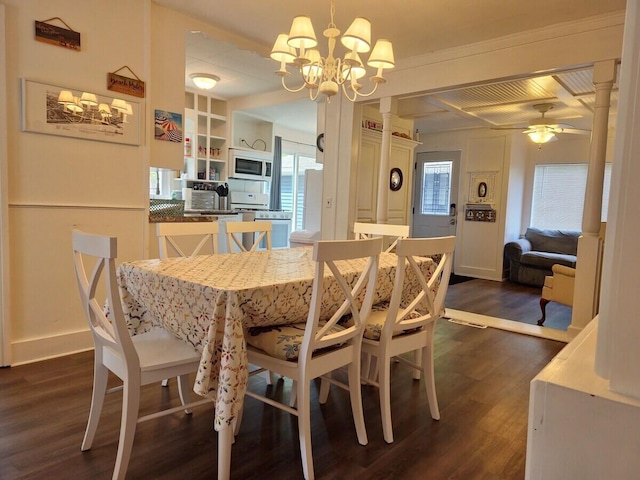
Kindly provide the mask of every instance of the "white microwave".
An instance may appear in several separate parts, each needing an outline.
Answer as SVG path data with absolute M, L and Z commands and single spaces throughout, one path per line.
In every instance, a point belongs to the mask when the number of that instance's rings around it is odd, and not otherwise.
M 250 150 L 234 149 L 229 149 L 229 172 L 228 176 L 231 178 L 267 181 L 271 181 L 272 175 L 272 157 L 270 153 Z

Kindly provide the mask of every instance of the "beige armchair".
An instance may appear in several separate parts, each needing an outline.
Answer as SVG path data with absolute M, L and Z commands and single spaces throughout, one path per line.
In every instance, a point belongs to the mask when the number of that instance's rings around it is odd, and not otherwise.
M 552 267 L 553 276 L 546 276 L 540 301 L 540 305 L 542 313 L 542 317 L 537 322 L 538 325 L 543 325 L 546 317 L 546 305 L 551 301 L 563 304 L 568 306 L 572 306 L 573 302 L 575 275 L 575 269 L 573 268 L 558 264 L 554 264 Z

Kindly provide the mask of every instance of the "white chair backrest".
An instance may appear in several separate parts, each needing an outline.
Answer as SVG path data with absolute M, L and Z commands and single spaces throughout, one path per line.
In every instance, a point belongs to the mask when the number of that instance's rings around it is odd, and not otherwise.
M 128 330 L 124 316 L 117 283 L 115 260 L 117 253 L 117 238 L 90 234 L 76 230 L 72 230 L 72 243 L 76 277 L 84 312 L 90 327 L 93 336 L 95 349 L 108 347 L 130 365 L 139 365 L 139 360 Z M 104 313 L 105 302 L 96 298 L 97 292 L 105 292 L 109 313 L 109 319 Z M 85 259 L 89 261 L 89 256 L 94 258 L 93 265 L 85 266 Z
M 415 329 L 437 320 L 444 313 L 444 304 L 452 268 L 455 245 L 455 235 L 446 237 L 399 239 L 397 244 L 396 251 L 398 258 L 395 281 L 387 317 L 381 336 L 381 340 L 388 339 L 397 331 Z M 415 257 L 431 257 L 440 259 L 433 273 L 427 280 Z M 418 280 L 421 287 L 418 291 L 405 292 L 405 279 L 406 275 L 414 275 Z M 421 316 L 410 315 L 414 311 L 418 311 Z M 405 304 L 400 305 L 403 299 Z
M 238 247 L 243 252 L 256 250 L 263 239 L 266 239 L 266 250 L 272 250 L 272 239 L 271 235 L 272 229 L 272 221 L 260 221 L 256 221 L 226 222 L 226 226 L 229 252 L 234 252 L 234 245 Z M 247 249 L 242 242 L 244 233 L 260 234 L 255 237 L 254 242 L 251 248 Z
M 395 247 L 399 238 L 407 238 L 409 235 L 409 225 L 379 224 L 355 222 L 354 225 L 354 233 L 356 239 L 360 239 L 380 237 L 386 236 L 391 237 L 395 237 L 393 242 L 385 249 L 385 252 L 391 252 Z
M 300 347 L 299 363 L 309 361 L 314 351 L 318 349 L 360 341 L 372 306 L 379 260 L 382 247 L 382 238 L 375 239 L 330 241 L 318 241 L 314 244 L 313 258 L 316 263 L 311 302 L 303 341 Z M 335 280 L 330 298 L 336 299 L 345 298 L 335 313 L 318 329 L 319 321 L 327 306 L 322 304 L 323 294 L 326 288 L 331 288 L 331 283 L 325 277 L 325 266 L 329 269 Z M 362 271 L 352 278 L 346 278 L 335 265 L 338 260 L 367 258 L 366 264 Z M 331 330 L 346 313 L 352 313 L 353 325 L 339 331 Z M 363 300 L 361 294 L 366 287 Z
M 207 253 L 218 254 L 218 240 L 219 226 L 218 222 L 177 222 L 173 223 L 156 223 L 156 232 L 159 244 L 159 253 L 160 259 L 170 257 L 169 247 L 171 247 L 173 253 L 181 257 L 194 256 L 199 254 L 207 244 L 208 246 Z M 183 248 L 185 248 L 184 241 L 181 249 L 174 237 L 179 236 L 192 236 L 196 238 L 202 237 L 200 241 L 194 249 L 189 253 L 184 253 Z

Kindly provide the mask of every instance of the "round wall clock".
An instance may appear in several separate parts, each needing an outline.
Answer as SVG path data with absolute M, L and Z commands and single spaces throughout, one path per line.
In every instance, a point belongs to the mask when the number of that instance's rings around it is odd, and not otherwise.
M 392 168 L 390 174 L 390 189 L 393 191 L 398 191 L 402 186 L 403 180 L 403 176 L 402 171 L 398 168 Z
M 324 133 L 322 133 L 318 135 L 317 140 L 317 148 L 318 148 L 320 152 L 324 152 Z

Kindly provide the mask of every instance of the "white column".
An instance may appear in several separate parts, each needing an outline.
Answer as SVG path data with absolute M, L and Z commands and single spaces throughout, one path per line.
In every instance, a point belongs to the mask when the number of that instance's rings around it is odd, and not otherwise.
M 593 81 L 596 88 L 596 94 L 591 143 L 582 225 L 582 234 L 578 241 L 577 262 L 572 315 L 572 322 L 568 329 L 569 333 L 574 336 L 592 320 L 598 311 L 600 278 L 603 241 L 599 236 L 601 224 L 602 197 L 606 155 L 611 92 L 616 76 L 616 61 L 610 60 L 595 64 Z
M 596 362 L 596 372 L 610 381 L 609 386 L 612 391 L 640 399 L 640 300 L 640 254 L 637 241 L 640 237 L 640 189 L 637 184 L 640 179 L 640 80 L 640 6 L 638 0 L 627 0 L 617 123 L 606 241 L 605 242 Z
M 383 125 L 381 147 L 381 155 L 379 167 L 376 219 L 376 223 L 386 224 L 388 220 L 389 169 L 391 149 L 392 121 L 397 105 L 397 100 L 387 97 L 380 100 L 380 109 L 383 119 Z

